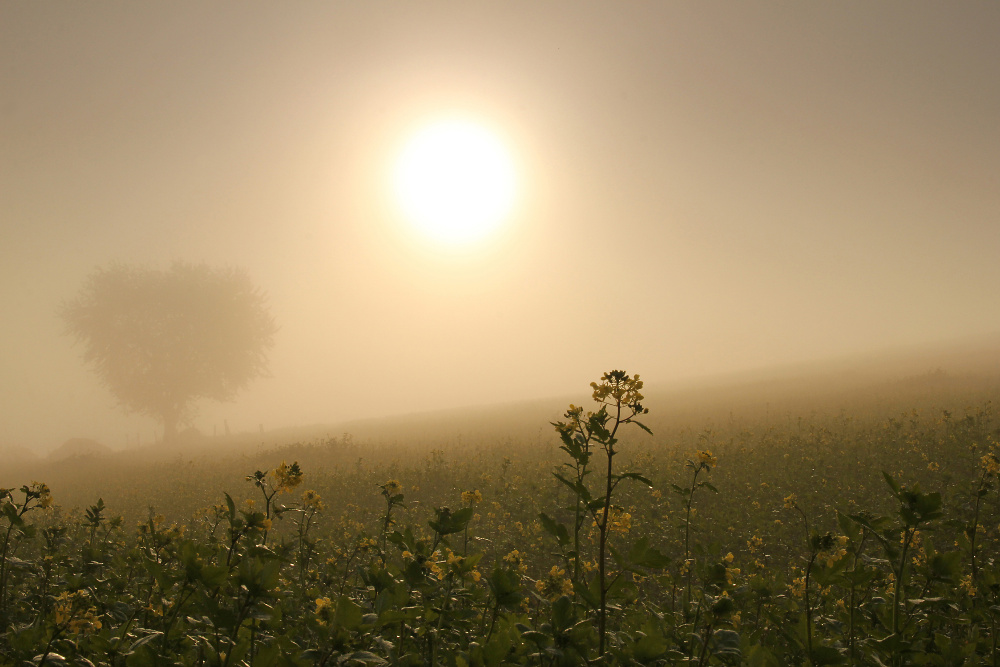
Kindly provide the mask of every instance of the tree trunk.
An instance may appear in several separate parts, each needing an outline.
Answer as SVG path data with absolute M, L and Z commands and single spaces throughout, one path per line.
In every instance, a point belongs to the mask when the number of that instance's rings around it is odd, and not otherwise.
M 163 437 L 163 444 L 176 444 L 178 437 L 178 431 L 179 411 L 173 408 L 162 410 L 161 419 L 164 428 Z

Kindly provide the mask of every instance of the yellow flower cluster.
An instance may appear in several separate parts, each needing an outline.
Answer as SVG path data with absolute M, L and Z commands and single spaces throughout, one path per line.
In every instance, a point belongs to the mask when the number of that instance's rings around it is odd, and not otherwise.
M 429 570 L 430 574 L 436 577 L 439 581 L 445 578 L 446 573 L 438 561 L 442 555 L 440 551 L 436 549 L 423 564 L 423 567 Z
M 797 496 L 793 493 L 784 498 L 784 509 L 795 509 L 797 506 Z
M 960 581 L 958 588 L 970 597 L 974 597 L 976 594 L 976 589 L 974 583 L 973 583 L 971 574 L 964 576 Z
M 798 598 L 804 598 L 806 586 L 805 579 L 805 575 L 794 578 L 789 586 L 789 590 L 792 595 Z
M 327 597 L 320 597 L 315 600 L 316 607 L 314 613 L 317 618 L 318 622 L 321 626 L 327 625 L 331 618 L 333 609 L 331 600 Z
M 50 507 L 53 503 L 53 501 L 49 487 L 44 483 L 33 481 L 29 488 L 29 495 L 37 498 L 38 506 L 44 509 Z
M 473 505 L 477 503 L 482 502 L 483 497 L 481 492 L 478 489 L 473 491 L 464 491 L 461 496 L 463 503 L 467 505 Z
M 515 570 L 523 575 L 527 571 L 527 567 L 523 562 L 522 556 L 519 551 L 515 549 L 503 557 L 503 562 L 510 566 L 512 570 Z
M 319 494 L 313 490 L 308 490 L 303 493 L 302 499 L 303 509 L 312 510 L 317 512 L 324 510 L 324 504 Z
M 911 538 L 911 546 L 912 552 L 911 561 L 914 566 L 920 567 L 926 563 L 926 552 L 922 543 L 923 541 L 920 531 L 914 531 Z
M 89 596 L 85 590 L 75 592 L 63 592 L 56 599 L 53 611 L 56 625 L 65 627 L 68 632 L 75 635 L 96 632 L 102 628 L 102 623 L 99 619 L 96 607 L 92 606 L 83 607 L 80 603 L 87 604 L 83 599 Z
M 639 392 L 643 387 L 643 383 L 637 374 L 631 377 L 622 371 L 615 370 L 604 374 L 601 379 L 601 383 L 592 382 L 591 387 L 593 391 L 592 397 L 594 401 L 601 403 L 618 403 L 635 408 L 641 408 L 640 403 L 645 397 Z M 571 410 L 575 407 L 570 405 Z
M 608 532 L 627 533 L 632 529 L 632 515 L 620 508 L 612 507 L 608 515 Z M 596 519 L 593 523 L 594 528 L 598 525 Z
M 536 589 L 541 596 L 553 601 L 564 595 L 571 595 L 573 592 L 573 585 L 571 580 L 565 577 L 565 570 L 554 564 L 546 578 L 537 580 L 535 584 Z
M 842 535 L 835 538 L 833 546 L 828 550 L 819 552 L 817 558 L 828 567 L 832 567 L 843 558 L 847 555 L 846 547 L 848 540 L 847 536 Z
M 717 458 L 708 449 L 703 451 L 697 451 L 697 457 L 699 461 L 705 468 L 711 469 L 717 466 Z
M 402 487 L 399 481 L 395 479 L 391 479 L 386 481 L 383 485 L 381 485 L 384 491 L 387 495 L 396 495 L 401 491 Z
M 981 457 L 981 464 L 985 472 L 990 475 L 996 475 L 1000 474 L 1000 459 L 995 452 L 991 452 Z
M 276 481 L 275 487 L 281 492 L 289 492 L 300 484 L 301 484 L 303 475 L 301 470 L 297 462 L 293 462 L 290 466 L 283 461 L 280 465 L 271 472 Z

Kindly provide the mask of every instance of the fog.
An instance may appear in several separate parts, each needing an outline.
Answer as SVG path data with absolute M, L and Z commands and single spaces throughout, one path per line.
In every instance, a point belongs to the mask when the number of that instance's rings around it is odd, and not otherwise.
M 227 402 L 199 401 L 190 425 L 206 434 L 277 429 L 575 394 L 612 367 L 640 374 L 652 388 L 831 359 L 883 360 L 904 350 L 908 368 L 884 366 L 886 375 L 929 371 L 969 348 L 960 371 L 994 368 L 1000 287 L 1000 4 L 916 2 L 772 4 L 389 3 L 22 3 L 0 0 L 0 446 L 49 451 L 71 437 L 93 438 L 113 448 L 151 444 L 163 429 L 153 417 L 125 413 L 84 360 L 58 313 L 96 269 L 118 262 L 161 270 L 181 262 L 240 268 L 264 292 L 276 326 L 268 374 Z M 519 187 L 513 209 L 497 233 L 478 245 L 454 247 L 431 243 L 413 230 L 393 202 L 389 173 L 408 137 L 427 123 L 457 113 L 494 130 L 511 155 Z

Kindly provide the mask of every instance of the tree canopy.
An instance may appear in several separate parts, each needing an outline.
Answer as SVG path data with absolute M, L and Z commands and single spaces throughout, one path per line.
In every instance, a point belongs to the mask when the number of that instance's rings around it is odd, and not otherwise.
M 63 304 L 60 313 L 70 334 L 84 345 L 83 357 L 126 410 L 155 417 L 163 423 L 165 441 L 176 438 L 177 425 L 191 418 L 193 405 L 197 399 L 231 400 L 254 379 L 267 374 L 267 356 L 277 330 L 262 291 L 254 285 L 243 270 L 177 262 L 168 270 L 157 270 L 121 264 L 99 269 L 87 277 L 77 297 Z

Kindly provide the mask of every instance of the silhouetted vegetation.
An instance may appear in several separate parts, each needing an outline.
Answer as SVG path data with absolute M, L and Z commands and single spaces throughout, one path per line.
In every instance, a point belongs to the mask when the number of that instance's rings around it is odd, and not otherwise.
M 255 378 L 267 372 L 266 353 L 271 346 L 276 327 L 266 307 L 264 295 L 241 270 L 175 263 L 168 272 L 115 264 L 89 275 L 78 297 L 64 304 L 60 312 L 70 334 L 84 344 L 84 360 L 91 365 L 101 380 L 126 410 L 152 416 L 163 423 L 165 442 L 176 439 L 178 425 L 190 418 L 193 402 L 200 399 L 228 400 Z

